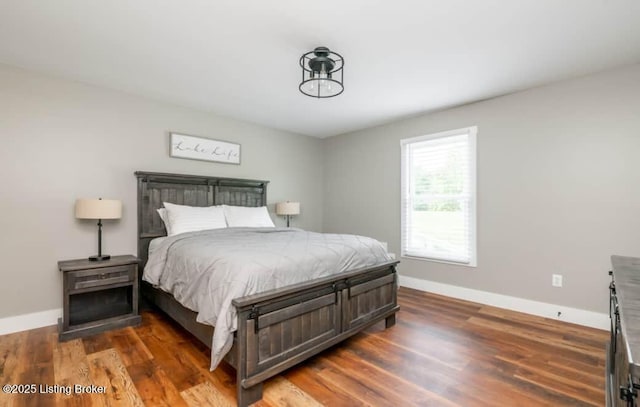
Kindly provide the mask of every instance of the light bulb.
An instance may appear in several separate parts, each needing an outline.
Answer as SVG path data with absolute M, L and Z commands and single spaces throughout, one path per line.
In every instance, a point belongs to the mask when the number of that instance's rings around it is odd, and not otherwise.
M 323 64 L 319 74 L 320 79 L 320 86 L 323 87 L 324 87 L 326 83 L 325 79 L 328 77 L 327 74 L 326 70 Z

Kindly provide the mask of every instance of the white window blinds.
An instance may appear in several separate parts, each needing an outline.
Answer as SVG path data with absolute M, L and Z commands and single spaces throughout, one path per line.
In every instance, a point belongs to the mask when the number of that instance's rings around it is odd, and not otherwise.
M 401 255 L 476 266 L 476 188 L 475 183 L 476 127 L 467 128 L 401 140 L 401 195 L 401 245 Z

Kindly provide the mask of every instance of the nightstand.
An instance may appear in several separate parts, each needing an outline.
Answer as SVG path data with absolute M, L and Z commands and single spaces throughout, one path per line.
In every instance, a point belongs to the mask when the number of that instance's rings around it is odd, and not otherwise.
M 59 269 L 63 274 L 63 316 L 59 321 L 59 340 L 64 341 L 122 327 L 137 325 L 142 321 L 138 313 L 138 268 L 139 260 L 136 256 L 126 255 L 124 256 L 113 256 L 110 260 L 98 261 L 91 261 L 84 259 L 62 261 L 58 262 Z

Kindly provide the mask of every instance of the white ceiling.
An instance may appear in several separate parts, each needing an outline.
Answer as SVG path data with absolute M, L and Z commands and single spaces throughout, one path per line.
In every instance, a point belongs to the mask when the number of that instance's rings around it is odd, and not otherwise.
M 301 134 L 324 137 L 368 127 L 433 110 L 458 105 L 588 73 L 640 62 L 640 0 L 385 0 L 327 0 L 316 2 L 291 0 L 0 0 L 0 62 L 133 93 Z M 301 75 L 299 56 L 322 44 L 345 57 L 345 92 L 338 97 L 320 100 L 305 96 L 297 90 Z

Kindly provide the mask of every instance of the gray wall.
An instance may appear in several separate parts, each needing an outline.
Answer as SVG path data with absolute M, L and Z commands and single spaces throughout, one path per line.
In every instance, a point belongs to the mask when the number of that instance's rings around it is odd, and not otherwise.
M 125 208 L 121 221 L 105 222 L 104 251 L 111 254 L 136 253 L 135 185 L 134 170 L 142 170 L 269 179 L 269 203 L 287 199 L 302 201 L 304 211 L 293 223 L 307 229 L 370 235 L 390 243 L 390 250 L 399 253 L 400 230 L 399 139 L 473 125 L 478 125 L 478 265 L 477 269 L 404 259 L 399 271 L 404 275 L 518 297 L 602 312 L 606 311 L 607 273 L 610 253 L 640 255 L 640 65 L 616 70 L 419 117 L 368 130 L 321 140 L 274 130 L 108 90 L 0 65 L 0 168 L 4 177 L 0 201 L 2 240 L 0 278 L 0 318 L 61 307 L 61 277 L 55 265 L 58 259 L 81 258 L 96 253 L 96 227 L 92 221 L 77 221 L 72 215 L 76 197 L 101 197 L 121 199 Z M 238 166 L 169 158 L 167 131 L 172 130 L 242 143 L 242 166 Z M 564 289 L 551 288 L 551 273 L 564 274 Z M 284 221 L 273 216 L 280 226 Z
M 478 268 L 471 268 L 403 258 L 400 270 L 402 275 L 528 299 L 600 312 L 607 311 L 609 254 L 640 255 L 640 64 L 625 68 L 555 84 L 331 138 L 325 141 L 325 190 L 323 228 L 324 232 L 342 232 L 369 235 L 388 242 L 391 251 L 400 254 L 400 139 L 474 125 L 478 125 Z M 551 273 L 564 274 L 564 288 L 552 288 Z
M 250 178 L 271 180 L 268 197 L 272 212 L 274 202 L 287 199 L 302 201 L 302 214 L 294 219 L 294 225 L 313 230 L 321 230 L 323 197 L 322 190 L 322 140 L 283 132 L 220 117 L 213 114 L 160 103 L 114 91 L 32 73 L 0 65 L 0 172 L 3 177 L 0 202 L 0 227 L 3 237 L 0 246 L 0 318 L 62 307 L 61 277 L 56 264 L 59 259 L 82 258 L 97 253 L 97 229 L 94 221 L 77 221 L 73 215 L 74 200 L 79 197 L 102 197 L 123 200 L 123 218 L 118 222 L 104 221 L 104 252 L 111 254 L 136 254 L 136 182 L 133 171 L 140 170 Z M 168 134 L 170 130 L 242 143 L 242 166 L 170 158 L 168 154 Z M 285 221 L 272 214 L 276 224 L 283 225 Z

